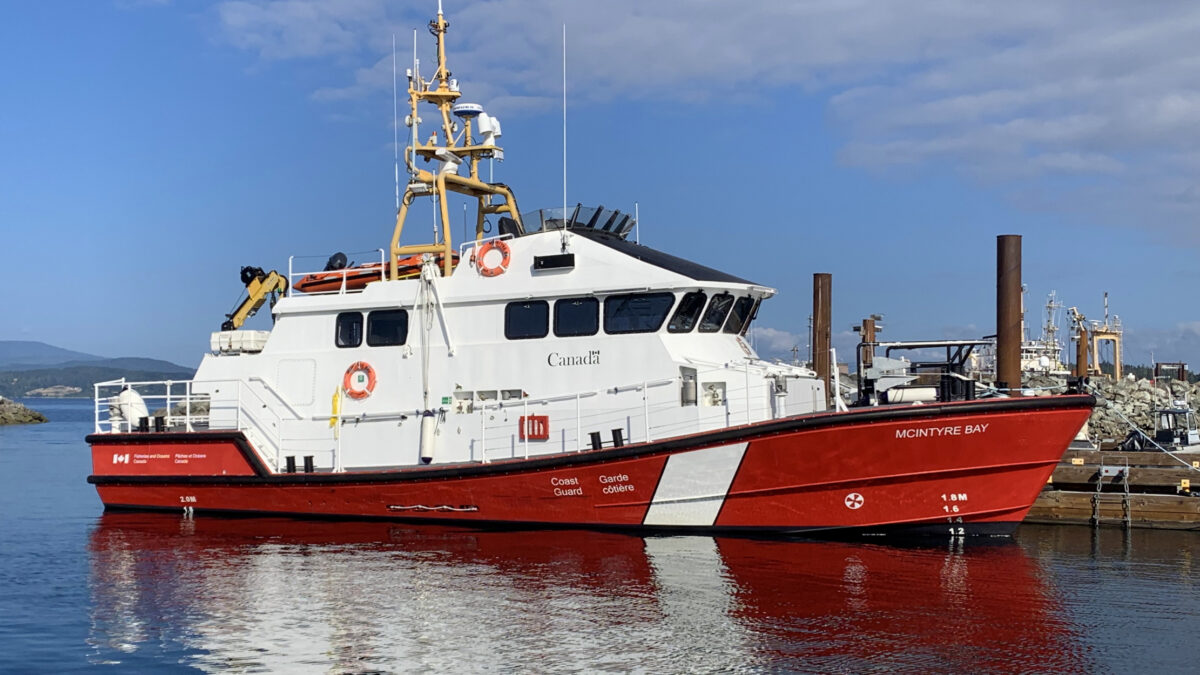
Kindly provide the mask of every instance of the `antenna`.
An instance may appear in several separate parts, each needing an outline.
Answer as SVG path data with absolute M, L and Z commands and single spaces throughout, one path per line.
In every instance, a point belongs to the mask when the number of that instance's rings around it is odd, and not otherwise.
M 394 169 L 395 191 L 395 203 L 397 211 L 400 209 L 400 199 L 398 165 L 398 112 L 397 79 L 396 46 L 395 35 L 393 32 L 392 37 L 393 93 L 393 115 L 394 149 Z
M 566 226 L 567 208 L 567 34 L 566 23 L 563 24 L 562 41 L 563 105 L 563 208 L 564 230 Z
M 411 122 L 412 135 L 410 147 L 411 160 L 409 164 L 409 169 L 415 176 L 417 155 L 416 150 L 418 143 L 419 126 L 420 120 L 418 112 L 414 106 L 413 116 Z M 417 57 L 417 30 L 413 29 L 413 76 L 415 83 L 410 80 L 410 88 L 415 87 L 415 91 L 420 91 L 425 87 L 421 78 L 419 68 L 419 60 Z
M 635 243 L 640 244 L 640 222 L 639 207 L 639 203 L 635 201 L 635 214 L 634 218 L 635 222 Z

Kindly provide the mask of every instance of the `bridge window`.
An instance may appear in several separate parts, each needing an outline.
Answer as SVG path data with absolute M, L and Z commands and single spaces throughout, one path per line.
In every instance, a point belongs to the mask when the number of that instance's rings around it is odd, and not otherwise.
M 750 328 L 752 323 L 756 318 L 762 302 L 762 298 L 756 298 L 754 302 L 748 318 L 744 323 L 741 330 L 741 335 L 746 335 Z
M 335 343 L 338 348 L 352 348 L 361 346 L 363 335 L 363 315 L 359 312 L 347 312 L 336 315 Z
M 406 343 L 408 328 L 408 314 L 405 309 L 387 310 L 373 311 L 368 314 L 367 329 L 367 345 L 372 346 L 383 346 L 402 345 Z
M 685 293 L 668 325 L 668 331 L 674 333 L 686 333 L 692 331 L 705 305 L 707 298 L 706 292 L 701 291 Z
M 742 334 L 748 323 L 754 304 L 754 300 L 753 296 L 746 295 L 738 298 L 734 305 L 724 326 L 723 333 Z
M 549 304 L 545 301 L 523 301 L 507 303 L 505 310 L 505 337 L 510 340 L 544 338 L 549 332 Z
M 727 316 L 734 301 L 733 296 L 727 293 L 723 293 L 713 296 L 699 326 L 699 331 L 710 333 L 719 331 L 724 323 Z
M 604 302 L 604 328 L 606 333 L 614 334 L 654 332 L 660 328 L 674 302 L 674 293 L 643 293 L 608 296 Z
M 599 301 L 592 297 L 557 299 L 554 308 L 554 334 L 559 337 L 580 336 L 588 336 L 595 335 L 599 330 Z

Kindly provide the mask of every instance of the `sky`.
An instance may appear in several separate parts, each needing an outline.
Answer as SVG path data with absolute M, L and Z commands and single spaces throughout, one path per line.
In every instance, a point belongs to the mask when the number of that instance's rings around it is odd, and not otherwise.
M 832 273 L 835 346 L 848 356 L 855 341 L 849 327 L 868 314 L 883 314 L 881 340 L 963 338 L 994 334 L 996 235 L 1022 234 L 1030 329 L 1035 334 L 1050 290 L 1091 319 L 1103 318 L 1103 293 L 1125 326 L 1125 362 L 1200 361 L 1200 222 L 1200 5 L 1187 2 L 1004 2 L 816 0 L 810 2 L 446 0 L 449 64 L 466 95 L 502 120 L 506 160 L 495 166 L 495 178 L 513 187 L 524 211 L 563 203 L 562 32 L 567 31 L 567 201 L 640 211 L 640 242 L 778 289 L 756 321 L 756 344 L 766 354 L 806 353 L 813 272 Z M 0 232 L 9 286 L 0 296 L 0 340 L 37 340 L 92 354 L 154 357 L 194 366 L 243 289 L 237 274 L 243 264 L 286 270 L 290 255 L 317 269 L 333 251 L 360 252 L 386 247 L 394 223 L 392 39 L 398 46 L 401 76 L 411 60 L 414 28 L 424 73 L 432 72 L 433 42 L 424 25 L 436 12 L 435 0 L 233 0 L 207 3 L 164 0 L 48 0 L 0 6 Z M 410 226 L 406 243 L 430 237 Z

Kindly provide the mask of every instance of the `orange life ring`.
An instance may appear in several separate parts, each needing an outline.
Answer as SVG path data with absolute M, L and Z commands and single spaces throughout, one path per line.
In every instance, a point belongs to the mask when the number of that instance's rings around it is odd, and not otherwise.
M 480 246 L 474 257 L 480 273 L 486 277 L 493 277 L 502 274 L 506 271 L 511 259 L 511 250 L 507 243 L 503 240 L 495 239 Z M 494 249 L 498 251 L 502 254 L 500 262 L 495 266 L 488 265 L 485 261 L 485 256 Z
M 376 384 L 376 372 L 371 365 L 362 361 L 354 363 L 346 370 L 343 381 L 343 388 L 347 396 L 356 400 L 364 399 L 370 396 Z M 362 385 L 363 381 L 360 373 L 365 376 L 365 388 L 360 388 L 354 385 Z

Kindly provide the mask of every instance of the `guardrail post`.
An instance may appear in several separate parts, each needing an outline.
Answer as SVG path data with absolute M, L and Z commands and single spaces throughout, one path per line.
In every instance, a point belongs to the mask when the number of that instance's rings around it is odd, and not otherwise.
M 643 402 L 644 426 L 644 436 L 647 443 L 651 440 L 650 437 L 649 411 L 648 398 L 648 385 L 645 380 L 642 384 Z
M 486 404 L 481 404 L 480 410 L 481 416 L 480 448 L 481 450 L 481 463 L 487 463 L 486 450 L 486 439 L 487 427 L 486 423 L 487 417 L 487 411 Z
M 749 362 L 747 361 L 744 365 L 745 389 L 745 400 L 746 420 L 746 424 L 751 424 L 751 414 L 750 405 L 751 407 L 750 393 Z
M 583 451 L 581 424 L 580 394 L 578 392 L 575 396 L 575 410 L 576 432 L 576 438 L 577 452 Z
M 529 435 L 528 430 L 529 428 L 528 399 L 523 399 L 523 411 L 521 435 L 524 441 L 524 451 L 525 459 L 528 459 L 529 455 Z

